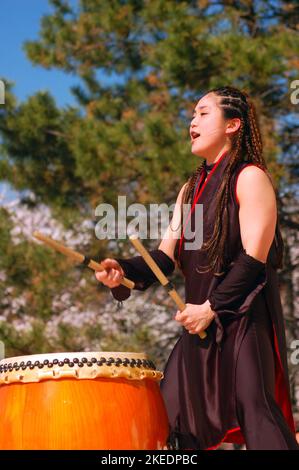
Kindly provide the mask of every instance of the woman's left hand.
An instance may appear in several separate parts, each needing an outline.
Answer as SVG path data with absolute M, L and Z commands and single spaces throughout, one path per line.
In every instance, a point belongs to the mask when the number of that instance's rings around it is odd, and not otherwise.
M 186 303 L 186 307 L 183 311 L 177 310 L 174 319 L 180 323 L 188 330 L 190 334 L 198 334 L 204 331 L 210 324 L 214 320 L 215 315 L 210 306 L 209 299 L 205 303 L 201 304 L 196 304 Z

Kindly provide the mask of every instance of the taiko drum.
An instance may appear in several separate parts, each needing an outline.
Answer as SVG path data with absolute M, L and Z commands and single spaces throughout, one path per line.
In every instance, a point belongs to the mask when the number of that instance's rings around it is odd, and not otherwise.
M 73 449 L 77 450 L 94 449 L 133 449 L 137 450 L 150 449 L 166 449 L 166 441 L 168 434 L 168 422 L 166 410 L 158 383 L 164 376 L 143 353 L 123 352 L 86 352 L 84 353 L 56 353 L 7 358 L 0 362 L 0 449 L 32 450 L 41 449 Z

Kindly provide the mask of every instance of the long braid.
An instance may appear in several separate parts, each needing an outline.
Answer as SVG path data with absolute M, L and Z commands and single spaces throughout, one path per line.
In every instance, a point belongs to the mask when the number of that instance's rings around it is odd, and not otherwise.
M 195 191 L 195 186 L 204 165 L 204 159 L 189 178 L 186 186 L 183 192 L 182 197 L 182 201 L 187 201 L 191 203 L 193 197 L 194 189 Z M 178 243 L 176 243 L 174 254 L 174 256 L 177 262 L 180 269 L 182 269 L 180 261 L 178 255 Z M 180 228 L 180 236 L 182 236 L 182 223 L 181 223 L 184 219 L 183 212 L 183 205 L 182 203 L 181 207 Z M 170 229 L 175 232 L 178 228 L 173 229 L 171 222 L 170 225 Z M 184 203 L 187 204 L 187 202 Z
M 263 144 L 255 107 L 247 93 L 233 87 L 227 86 L 210 90 L 208 93 L 214 93 L 221 98 L 219 105 L 222 110 L 225 119 L 240 118 L 241 124 L 239 130 L 232 138 L 231 143 L 230 157 L 225 169 L 221 184 L 216 196 L 216 206 L 215 223 L 212 235 L 207 241 L 203 243 L 201 250 L 208 252 L 208 265 L 203 267 L 203 271 L 196 268 L 197 272 L 202 273 L 212 270 L 214 274 L 219 276 L 223 274 L 228 265 L 229 261 L 226 251 L 226 245 L 229 229 L 228 206 L 228 202 L 230 182 L 236 168 L 239 163 L 244 161 L 253 163 L 262 168 L 268 176 L 276 194 L 276 190 L 272 178 L 267 169 L 266 163 L 263 156 Z M 204 163 L 203 161 L 191 176 L 188 181 L 182 197 L 181 214 L 181 222 L 183 219 L 183 210 L 184 204 L 191 204 L 195 185 Z M 278 262 L 277 267 L 282 267 L 283 249 L 283 244 L 281 235 L 277 223 L 276 230 L 275 239 L 278 251 Z M 181 265 L 178 254 L 179 239 L 175 246 L 174 256 L 181 269 Z M 181 237 L 182 235 L 182 225 L 181 227 Z
M 191 175 L 190 179 L 190 183 L 188 184 L 187 185 L 183 194 L 183 197 L 185 194 L 186 199 L 191 201 L 195 187 L 197 181 L 201 171 L 204 165 L 204 161 L 202 161 L 200 165 L 196 168 L 195 172 Z

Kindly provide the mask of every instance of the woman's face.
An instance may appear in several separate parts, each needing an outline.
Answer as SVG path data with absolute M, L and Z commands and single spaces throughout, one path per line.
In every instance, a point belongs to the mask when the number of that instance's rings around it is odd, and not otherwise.
M 221 108 L 217 104 L 222 99 L 213 93 L 208 93 L 199 100 L 194 111 L 194 114 L 190 126 L 191 147 L 192 154 L 205 158 L 214 159 L 225 147 L 228 151 L 231 145 L 230 140 L 231 133 L 237 131 L 238 126 L 236 121 L 240 121 L 239 119 L 225 120 L 223 117 Z

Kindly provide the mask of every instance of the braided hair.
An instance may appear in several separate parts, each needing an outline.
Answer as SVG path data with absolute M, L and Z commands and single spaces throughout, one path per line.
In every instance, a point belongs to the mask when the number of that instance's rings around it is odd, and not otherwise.
M 238 130 L 231 139 L 230 157 L 225 169 L 223 178 L 218 192 L 216 196 L 216 209 L 214 230 L 209 240 L 203 243 L 201 250 L 207 251 L 208 259 L 208 265 L 203 267 L 204 271 L 196 268 L 197 272 L 202 273 L 213 270 L 214 274 L 219 276 L 223 274 L 227 268 L 230 262 L 226 253 L 226 244 L 229 226 L 228 209 L 229 186 L 234 171 L 239 163 L 244 161 L 256 164 L 265 171 L 268 176 L 277 197 L 277 191 L 271 176 L 267 168 L 263 155 L 263 144 L 255 107 L 247 93 L 231 86 L 226 86 L 218 88 L 212 89 L 206 93 L 213 93 L 221 98 L 218 105 L 222 110 L 224 119 L 240 118 L 241 124 Z M 195 186 L 201 171 L 205 163 L 204 159 L 189 178 L 182 194 L 181 215 L 181 221 L 183 221 L 183 210 L 184 204 L 191 204 Z M 277 252 L 277 262 L 276 267 L 281 268 L 283 263 L 283 241 L 278 224 L 277 222 L 275 232 L 275 240 Z M 178 239 L 174 251 L 174 257 L 177 262 L 179 268 L 182 269 L 178 253 L 178 248 L 180 239 Z M 181 223 L 180 232 L 182 237 L 182 225 Z

